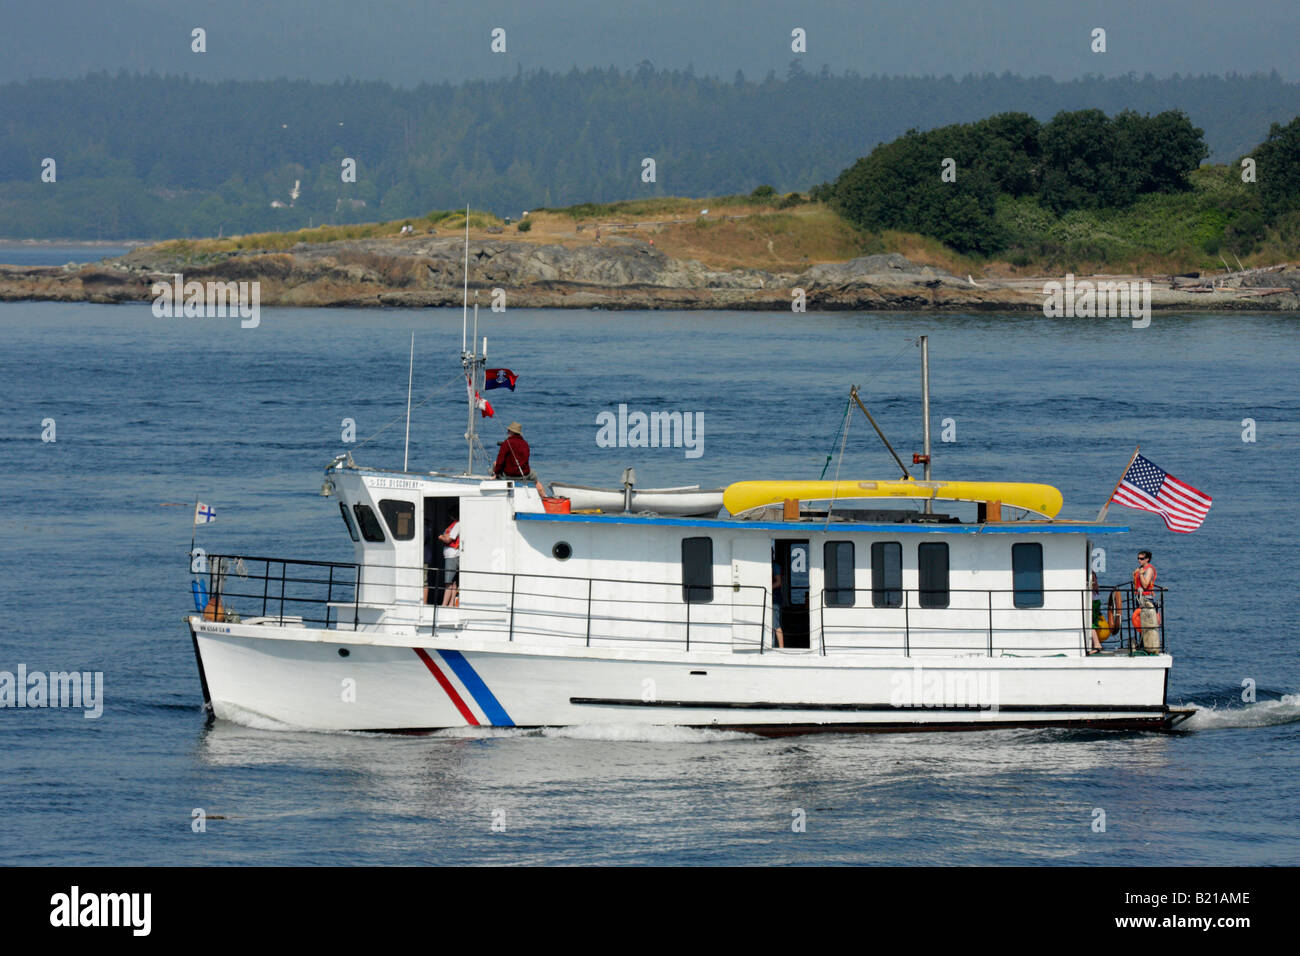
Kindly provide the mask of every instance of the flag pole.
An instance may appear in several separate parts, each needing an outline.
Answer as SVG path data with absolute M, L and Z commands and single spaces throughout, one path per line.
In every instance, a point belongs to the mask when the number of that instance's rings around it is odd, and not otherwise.
M 193 565 L 194 550 L 196 541 L 197 522 L 199 501 L 196 495 L 192 519 L 192 534 L 191 547 L 189 553 L 191 560 L 191 569 Z
M 1099 523 L 1104 520 L 1114 494 L 1119 488 L 1123 481 L 1123 478 L 1140 452 L 1140 445 L 1135 448 L 1135 452 L 1126 465 L 1110 496 L 1109 495 L 1099 512 L 1095 520 Z

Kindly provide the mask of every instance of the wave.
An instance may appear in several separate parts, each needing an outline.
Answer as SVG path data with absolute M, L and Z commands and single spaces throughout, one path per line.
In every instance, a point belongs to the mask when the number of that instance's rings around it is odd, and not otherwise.
M 1193 700 L 1188 702 L 1199 708 L 1179 729 L 1205 730 L 1246 727 L 1268 727 L 1300 722 L 1300 694 L 1285 694 L 1275 700 L 1262 700 L 1240 706 L 1216 706 L 1202 707 Z
M 593 724 L 548 728 L 543 728 L 541 733 L 544 737 L 600 741 L 618 741 L 664 743 L 710 743 L 741 740 L 762 740 L 757 736 L 747 732 L 678 726 Z
M 258 730 L 287 731 L 300 731 L 304 729 L 229 702 L 223 702 L 222 707 L 226 712 L 225 719 L 236 724 Z
M 470 727 L 444 729 L 433 733 L 433 737 L 483 739 L 529 737 L 599 741 L 662 743 L 709 743 L 760 738 L 750 733 L 678 726 L 603 724 L 589 724 L 556 727 L 528 728 Z

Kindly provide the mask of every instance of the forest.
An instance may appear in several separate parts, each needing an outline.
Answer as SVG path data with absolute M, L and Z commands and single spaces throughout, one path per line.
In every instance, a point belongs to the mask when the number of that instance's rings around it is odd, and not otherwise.
M 535 70 L 504 79 L 400 88 L 379 82 L 316 83 L 290 80 L 210 82 L 175 76 L 122 74 L 0 84 L 0 237 L 106 239 L 212 236 L 395 219 L 468 204 L 514 218 L 526 209 L 666 196 L 743 195 L 764 184 L 784 194 L 831 182 L 883 143 L 897 150 L 931 149 L 938 140 L 907 131 L 949 129 L 1000 114 L 1020 114 L 996 135 L 1020 165 L 995 182 L 979 185 L 995 159 L 966 162 L 972 225 L 987 224 L 990 197 L 1030 199 L 1056 214 L 1074 206 L 1096 184 L 1058 176 L 1018 182 L 1037 155 L 1013 151 L 1015 136 L 1031 137 L 1047 158 L 1072 146 L 1049 135 L 1057 114 L 1093 111 L 1115 125 L 1182 112 L 1170 158 L 1180 169 L 1198 141 L 1211 161 L 1232 162 L 1268 138 L 1270 128 L 1300 115 L 1300 87 L 1273 74 L 1217 77 L 1093 77 L 1066 82 L 1006 74 L 962 77 L 896 77 L 806 72 L 794 62 L 784 76 L 717 78 L 643 64 L 635 69 Z M 1106 185 L 1108 202 L 1168 186 L 1166 168 L 1156 163 L 1149 182 Z M 993 232 L 985 242 L 955 237 L 965 249 L 991 248 L 1010 240 Z M 644 159 L 654 159 L 655 180 L 643 180 Z M 355 161 L 355 181 L 345 181 L 345 159 Z M 1104 186 L 1106 168 L 1088 166 Z M 840 203 L 850 209 L 847 182 Z

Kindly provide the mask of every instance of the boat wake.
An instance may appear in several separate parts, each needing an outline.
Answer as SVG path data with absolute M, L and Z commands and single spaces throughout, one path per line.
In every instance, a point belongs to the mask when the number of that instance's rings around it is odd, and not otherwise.
M 222 706 L 227 712 L 227 719 L 231 722 L 241 726 L 259 730 L 280 731 L 299 731 L 303 729 L 281 721 L 253 710 L 248 709 L 232 703 L 227 702 Z
M 1284 694 L 1277 700 L 1263 700 L 1238 706 L 1200 706 L 1194 700 L 1187 703 L 1198 707 L 1197 711 L 1182 724 L 1180 729 L 1193 730 L 1208 730 L 1229 728 L 1274 726 L 1300 722 L 1300 694 Z
M 540 737 L 556 739 L 657 743 L 710 743 L 761 738 L 744 732 L 673 726 L 592 724 L 558 727 L 536 728 L 531 729 L 479 727 L 452 728 L 436 732 L 433 736 L 478 739 L 518 737 Z

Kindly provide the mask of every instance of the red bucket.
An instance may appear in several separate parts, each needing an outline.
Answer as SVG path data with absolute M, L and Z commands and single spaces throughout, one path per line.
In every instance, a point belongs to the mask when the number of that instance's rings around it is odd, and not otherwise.
M 571 500 L 566 497 L 542 497 L 545 513 L 566 514 L 571 513 Z

